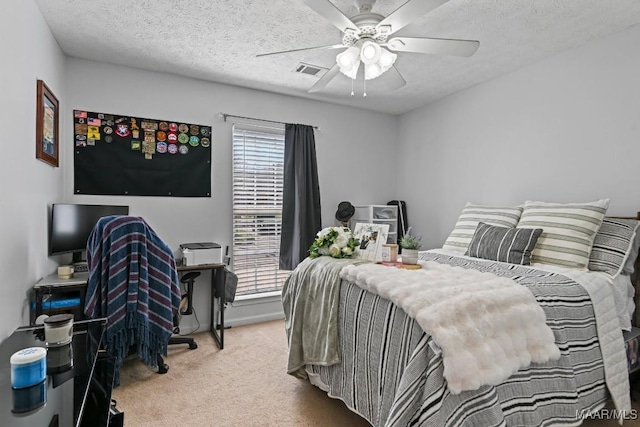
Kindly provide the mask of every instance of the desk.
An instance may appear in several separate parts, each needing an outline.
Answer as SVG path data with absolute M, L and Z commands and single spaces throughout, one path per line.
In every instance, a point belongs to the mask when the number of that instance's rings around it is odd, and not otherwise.
M 75 321 L 84 319 L 84 301 L 89 272 L 76 273 L 72 279 L 59 279 L 55 273 L 44 278 L 33 287 L 35 295 L 35 306 L 31 313 L 31 325 L 35 324 L 35 319 L 42 314 L 57 314 L 61 312 L 69 312 L 75 314 Z M 224 349 L 224 326 L 225 284 L 224 264 L 215 263 L 202 265 L 186 266 L 176 266 L 179 273 L 194 271 L 211 271 L 211 326 L 210 331 L 219 348 Z M 43 298 L 48 295 L 50 300 L 53 295 L 62 299 L 70 296 L 79 298 L 79 305 L 72 307 L 43 309 Z M 216 325 L 216 298 L 218 302 L 218 312 L 220 316 L 220 322 Z M 188 289 L 188 294 L 193 295 L 193 289 Z
M 111 392 L 113 384 L 113 361 L 101 359 L 99 351 L 107 319 L 95 319 L 95 320 L 75 322 L 72 341 L 70 345 L 72 353 L 72 367 L 54 368 L 52 362 L 55 354 L 50 348 L 47 357 L 46 401 L 44 405 L 34 405 L 32 409 L 19 413 L 14 413 L 13 400 L 16 392 L 11 389 L 11 378 L 9 358 L 15 351 L 28 347 L 45 347 L 43 326 L 19 328 L 0 345 L 0 358 L 4 361 L 0 366 L 0 388 L 2 395 L 0 402 L 0 425 L 6 427 L 59 425 L 60 426 L 107 426 L 111 401 Z M 66 350 L 60 347 L 55 349 Z
M 52 315 L 62 313 L 73 313 L 76 321 L 84 319 L 84 304 L 87 280 L 88 282 L 89 272 L 80 272 L 75 274 L 73 278 L 69 279 L 59 279 L 56 272 L 47 276 L 33 286 L 35 301 L 32 302 L 30 323 L 34 326 L 36 318 L 42 314 Z M 68 301 L 75 300 L 76 302 L 71 305 L 62 304 L 56 307 L 55 301 Z M 46 295 L 48 298 L 48 307 L 43 307 L 43 300 Z
M 216 264 L 209 264 L 189 266 L 177 266 L 177 272 L 204 271 L 208 270 L 211 271 L 211 327 L 210 331 L 219 348 L 224 349 L 224 310 L 226 290 L 224 270 L 225 264 L 214 263 Z M 215 300 L 218 299 L 218 312 L 220 315 L 220 323 L 216 325 L 215 308 Z M 192 295 L 193 289 L 186 290 L 188 294 Z

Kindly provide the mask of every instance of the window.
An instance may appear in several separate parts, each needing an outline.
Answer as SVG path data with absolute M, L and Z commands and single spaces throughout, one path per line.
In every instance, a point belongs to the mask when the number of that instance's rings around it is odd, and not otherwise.
M 280 290 L 290 272 L 279 269 L 279 260 L 283 191 L 284 159 L 284 128 L 256 126 L 245 124 L 234 124 L 233 129 L 233 259 L 234 271 L 238 278 L 238 287 L 235 295 L 254 294 Z

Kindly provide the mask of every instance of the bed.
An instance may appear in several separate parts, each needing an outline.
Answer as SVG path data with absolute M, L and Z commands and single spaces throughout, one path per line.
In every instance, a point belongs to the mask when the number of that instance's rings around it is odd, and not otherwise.
M 481 223 L 505 228 L 502 217 L 497 220 L 483 216 L 468 222 L 469 211 L 476 215 L 479 207 L 468 203 L 443 248 L 420 252 L 420 263 L 425 271 L 443 269 L 469 270 L 510 281 L 528 290 L 543 313 L 559 354 L 543 362 L 526 363 L 503 380 L 452 390 L 452 362 L 446 375 L 443 348 L 425 326 L 424 315 L 414 314 L 411 298 L 399 298 L 394 288 L 396 276 L 390 275 L 376 284 L 374 267 L 354 260 L 308 259 L 296 269 L 282 291 L 290 351 L 288 373 L 309 380 L 375 426 L 512 426 L 577 425 L 612 399 L 619 419 L 631 415 L 628 371 L 639 363 L 632 337 L 625 345 L 622 330 L 629 329 L 633 310 L 633 265 L 637 266 L 638 244 L 636 220 L 605 217 L 608 202 L 600 212 L 589 246 L 589 264 L 579 268 L 536 262 L 550 255 L 537 249 L 551 247 L 549 224 L 542 234 L 547 240 L 530 247 L 530 265 L 470 256 L 459 250 L 460 235 L 467 252 Z M 526 202 L 507 228 L 517 229 L 525 220 L 533 221 Z M 313 330 L 307 337 L 295 327 L 311 324 Z M 626 238 L 621 238 L 616 231 L 619 224 L 628 228 Z M 458 365 L 457 374 L 474 375 Z M 636 329 L 625 333 L 638 340 Z M 548 210 L 550 204 L 539 204 Z M 328 313 L 328 319 L 317 320 Z M 519 228 L 532 228 L 530 223 Z

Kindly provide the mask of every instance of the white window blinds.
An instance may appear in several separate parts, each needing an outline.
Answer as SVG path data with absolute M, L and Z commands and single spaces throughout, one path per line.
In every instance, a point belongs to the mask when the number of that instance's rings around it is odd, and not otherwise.
M 238 278 L 238 285 L 236 295 L 246 295 L 280 290 L 290 271 L 279 270 L 279 260 L 283 191 L 284 151 L 284 128 L 255 126 L 247 124 L 234 124 L 233 129 L 233 259 L 234 271 Z

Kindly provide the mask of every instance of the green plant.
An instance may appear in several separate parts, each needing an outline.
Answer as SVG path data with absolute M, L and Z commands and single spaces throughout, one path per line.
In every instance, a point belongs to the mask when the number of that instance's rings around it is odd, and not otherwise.
M 309 249 L 309 257 L 314 258 L 325 255 L 335 258 L 348 258 L 354 255 L 356 247 L 360 244 L 360 241 L 354 237 L 350 229 L 346 227 L 328 227 L 317 233 L 317 237 L 314 241 Z
M 412 249 L 417 250 L 421 248 L 422 244 L 421 240 L 422 236 L 420 235 L 411 235 L 411 228 L 410 226 L 406 233 L 400 240 L 400 246 L 404 249 Z

